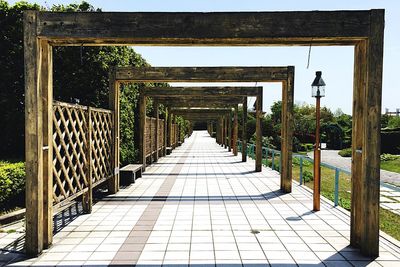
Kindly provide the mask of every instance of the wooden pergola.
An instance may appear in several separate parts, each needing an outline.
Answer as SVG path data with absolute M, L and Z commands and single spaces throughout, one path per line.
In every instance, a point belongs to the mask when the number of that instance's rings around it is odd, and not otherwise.
M 52 243 L 53 198 L 52 193 L 52 160 L 53 156 L 52 123 L 53 88 L 52 79 L 52 46 L 121 45 L 230 46 L 291 46 L 295 45 L 312 46 L 341 45 L 354 47 L 353 123 L 352 140 L 352 172 L 351 245 L 361 248 L 362 254 L 375 256 L 379 254 L 379 191 L 380 169 L 380 130 L 384 21 L 384 10 L 364 10 L 358 11 L 257 12 L 185 13 L 64 12 L 50 12 L 28 11 L 24 13 L 25 96 L 26 190 L 26 245 L 27 253 L 33 255 L 39 254 Z M 283 68 L 271 72 L 253 71 L 243 76 L 239 70 L 225 76 L 226 81 L 283 81 L 285 96 L 292 98 L 293 68 Z M 159 73 L 135 73 L 129 68 L 116 73 L 118 79 L 141 78 L 164 77 L 163 81 L 174 81 L 170 77 Z M 119 146 L 118 125 L 118 115 L 114 120 L 114 181 L 118 179 L 118 153 L 115 153 Z M 213 73 L 203 73 L 194 71 L 191 76 L 181 77 L 181 80 L 222 80 Z M 291 139 L 291 124 L 282 124 L 285 139 L 283 149 L 290 151 Z M 119 110 L 119 90 L 111 90 L 110 109 Z M 283 158 L 282 170 L 287 173 L 291 166 L 290 157 Z M 283 107 L 283 114 L 290 116 L 291 112 Z M 290 99 L 284 98 L 283 104 L 290 103 Z M 286 123 L 291 121 L 292 117 L 285 119 Z
M 252 96 L 256 97 L 257 102 L 262 102 L 262 87 L 208 87 L 148 87 L 143 90 L 145 95 L 156 99 L 158 103 L 162 103 L 168 107 L 172 108 L 187 107 L 192 109 L 183 114 L 176 115 L 184 115 L 187 119 L 190 112 L 190 120 L 198 119 L 200 117 L 204 119 L 214 120 L 217 118 L 208 118 L 204 116 L 197 116 L 193 114 L 196 110 L 192 108 L 218 108 L 229 107 L 234 108 L 233 136 L 230 134 L 232 129 L 230 114 L 221 115 L 218 119 L 217 129 L 217 141 L 222 145 L 228 148 L 229 151 L 233 150 L 234 155 L 237 155 L 238 119 L 237 121 L 238 104 L 247 103 L 247 97 Z M 261 147 L 262 136 L 261 135 L 261 116 L 259 116 L 257 122 L 257 129 L 256 144 Z M 256 162 L 255 171 L 261 171 L 262 165 L 262 153 L 256 155 Z M 243 161 L 247 161 L 247 150 L 243 147 L 242 151 L 243 155 L 242 157 Z M 244 120 L 242 131 L 243 136 L 246 136 L 246 124 Z M 257 106 L 262 110 L 262 104 Z M 187 71 L 181 68 L 180 69 L 181 72 Z M 243 111 L 247 115 L 247 109 Z M 194 70 L 190 67 L 189 72 Z M 226 140 L 228 136 L 229 141 Z M 203 70 L 209 71 L 204 68 Z
M 199 82 L 203 83 L 222 82 L 235 82 L 239 83 L 248 82 L 280 82 L 282 85 L 282 117 L 281 146 L 282 154 L 281 189 L 286 193 L 291 192 L 292 160 L 293 113 L 294 81 L 294 66 L 282 67 L 158 67 L 139 68 L 129 67 L 117 67 L 115 73 L 111 75 L 117 88 L 121 82 L 153 82 L 157 83 L 166 82 Z M 256 136 L 261 137 L 256 140 L 256 171 L 261 171 L 262 159 L 262 146 L 261 142 L 262 131 L 261 127 L 262 105 L 262 91 L 258 89 L 252 89 L 257 90 L 256 101 Z M 241 88 L 234 89 L 237 90 L 229 93 L 227 87 L 223 88 L 211 87 L 206 97 L 226 96 L 241 96 L 254 95 L 251 89 Z M 166 93 L 165 97 L 171 97 L 175 94 L 181 93 L 185 96 L 190 98 L 190 94 L 199 96 L 201 89 L 189 89 L 186 93 L 182 93 L 184 87 L 178 88 L 170 93 Z M 246 151 L 247 143 L 247 137 L 243 135 L 242 154 L 242 160 L 245 161 L 247 157 Z M 143 97 L 140 98 L 141 106 L 144 106 L 145 95 L 149 94 L 156 95 L 157 92 L 150 93 L 154 89 L 148 88 L 146 94 L 142 92 Z M 244 113 L 243 120 L 247 122 L 247 101 L 243 101 L 243 107 Z M 140 109 L 141 114 L 145 114 L 145 110 Z M 226 117 L 223 125 L 227 125 L 227 119 Z M 213 96 L 211 91 L 215 91 Z

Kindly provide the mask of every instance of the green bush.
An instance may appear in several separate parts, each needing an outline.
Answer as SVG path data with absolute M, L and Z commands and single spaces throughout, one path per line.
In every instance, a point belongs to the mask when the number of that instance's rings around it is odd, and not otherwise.
M 313 149 L 313 144 L 311 143 L 301 143 L 299 146 L 299 151 L 312 151 Z
M 303 170 L 303 182 L 306 183 L 312 181 L 313 181 L 313 173 L 309 171 L 305 170 L 304 172 Z
M 381 155 L 380 158 L 381 161 L 391 161 L 395 160 L 400 159 L 400 155 L 396 155 L 388 154 L 385 153 Z
M 24 192 L 25 186 L 25 164 L 22 162 L 13 163 L 5 162 L 0 162 L 0 207 L 2 208 L 10 202 L 14 200 L 18 197 Z
M 348 148 L 340 150 L 338 154 L 343 157 L 351 157 L 352 155 L 352 150 L 351 148 Z

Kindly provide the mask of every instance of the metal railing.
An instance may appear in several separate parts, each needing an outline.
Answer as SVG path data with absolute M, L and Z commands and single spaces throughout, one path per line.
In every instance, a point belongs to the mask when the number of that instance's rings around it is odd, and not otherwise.
M 272 170 L 277 170 L 279 173 L 281 169 L 281 151 L 263 146 L 262 151 L 262 159 L 263 165 L 271 167 Z M 325 163 L 321 163 L 321 167 L 325 167 L 329 169 L 334 171 L 334 206 L 338 206 L 339 202 L 339 180 L 342 173 L 347 175 L 351 175 L 350 171 Z M 314 165 L 314 160 L 307 156 L 293 153 L 293 158 L 298 158 L 299 162 L 299 181 L 300 185 L 305 184 L 304 177 L 304 171 L 303 169 L 307 161 Z M 250 142 L 247 146 L 247 155 L 254 160 L 255 156 L 255 145 Z M 242 148 L 241 141 L 238 141 L 238 151 L 241 151 Z M 276 158 L 278 158 L 278 162 L 276 164 Z

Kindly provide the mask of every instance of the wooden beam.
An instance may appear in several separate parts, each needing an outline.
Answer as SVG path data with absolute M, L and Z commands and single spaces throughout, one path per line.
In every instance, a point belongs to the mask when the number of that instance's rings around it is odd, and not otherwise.
M 362 154 L 363 144 L 364 123 L 363 119 L 365 111 L 364 112 L 365 90 L 365 84 L 367 84 L 367 78 L 365 74 L 367 71 L 367 42 L 365 41 L 355 45 L 354 56 L 353 100 L 352 137 L 352 148 L 351 181 L 351 219 L 350 244 L 354 247 L 361 247 L 361 240 L 363 221 L 363 207 L 362 198 L 364 189 L 362 180 L 363 174 L 363 152 Z
M 286 80 L 287 71 L 287 67 L 152 67 L 140 68 L 127 66 L 129 67 L 118 67 L 116 73 L 117 80 L 125 82 L 216 82 L 214 81 L 223 82 L 277 82 Z
M 214 12 L 210 13 L 190 12 L 163 12 L 141 12 L 137 13 L 129 12 L 81 12 L 38 12 L 38 35 L 43 38 L 47 38 L 58 44 L 77 45 L 83 43 L 97 45 L 111 44 L 182 45 L 256 45 L 261 44 L 304 45 L 335 42 L 339 43 L 361 38 L 369 35 L 369 19 L 370 11 L 289 11 L 285 12 Z
M 143 166 L 143 171 L 145 171 L 146 167 L 146 143 L 145 145 L 146 139 L 145 135 L 146 127 L 146 98 L 143 93 L 139 90 L 139 99 L 138 103 L 139 107 L 139 162 L 144 165 Z
M 231 152 L 232 150 L 232 117 L 231 112 L 227 114 L 228 128 L 228 151 Z
M 42 79 L 45 78 L 41 74 L 41 48 L 36 34 L 38 21 L 38 13 L 31 11 L 24 11 L 24 35 L 25 81 L 25 147 L 26 191 L 26 225 L 25 248 L 28 255 L 35 256 L 41 253 L 43 249 L 43 154 L 43 111 L 42 91 L 40 87 L 43 83 Z
M 380 178 L 380 153 L 381 143 L 380 139 L 381 121 L 382 78 L 383 68 L 384 15 L 384 10 L 372 10 L 370 16 L 370 31 L 367 46 L 367 72 L 363 74 L 367 76 L 367 83 L 365 87 L 365 95 L 364 104 L 367 108 L 363 110 L 364 114 L 363 119 L 364 124 L 363 135 L 363 164 L 362 183 L 364 187 L 362 191 L 363 221 L 361 240 L 361 251 L 364 255 L 375 256 L 379 256 L 379 222 Z
M 169 112 L 167 108 L 165 108 L 164 125 L 164 132 L 163 139 L 164 143 L 163 156 L 166 156 L 167 152 L 166 151 L 168 144 L 167 140 L 168 132 L 168 116 L 169 116 L 168 112 Z
M 294 95 L 294 67 L 288 67 L 288 75 L 287 81 L 283 82 L 282 91 L 282 110 L 281 119 L 282 123 L 281 132 L 281 168 L 280 172 L 281 178 L 281 190 L 286 193 L 290 193 L 292 189 L 292 157 L 293 135 L 293 117 Z
M 262 110 L 262 90 L 259 90 L 256 100 L 256 131 L 255 158 L 255 171 L 257 172 L 261 172 L 262 170 L 262 115 L 263 117 Z
M 190 114 L 198 114 L 213 115 L 218 114 L 216 115 L 226 114 L 230 112 L 231 112 L 231 108 L 222 108 L 218 109 L 206 108 L 202 109 L 180 108 L 171 108 L 171 112 L 178 116 Z
M 114 71 L 111 71 L 109 78 L 109 108 L 113 113 L 113 131 L 112 152 L 112 156 L 113 176 L 109 179 L 108 186 L 108 190 L 110 194 L 116 194 L 119 190 L 119 176 L 120 154 L 120 129 L 119 125 L 120 117 L 120 107 L 119 103 L 120 99 L 120 84 L 116 80 Z
M 246 97 L 243 102 L 243 112 L 242 131 L 242 162 L 246 162 L 247 160 L 247 107 L 247 97 Z
M 214 98 L 218 98 L 226 96 L 257 96 L 258 90 L 263 87 L 145 87 L 144 92 L 146 96 L 155 97 L 167 96 L 178 97 L 186 96 L 189 97 L 203 97 L 205 96 Z
M 159 157 L 159 152 L 158 148 L 159 146 L 159 139 L 158 141 L 159 135 L 159 105 L 158 101 L 154 101 L 154 116 L 156 119 L 156 127 L 155 131 L 156 135 L 155 142 L 156 151 L 155 156 L 155 162 L 157 162 Z
M 171 147 L 172 143 L 171 140 L 172 142 L 172 114 L 170 109 L 168 107 L 167 109 L 168 117 L 167 138 L 167 147 Z
M 45 41 L 40 41 L 41 51 L 40 50 L 41 57 L 41 70 L 40 85 L 42 89 L 43 112 L 42 110 L 43 118 L 43 148 L 47 147 L 47 149 L 43 149 L 43 248 L 49 248 L 52 243 L 53 237 L 53 161 L 53 87 L 53 78 L 52 47 Z
M 238 137 L 238 105 L 236 105 L 234 109 L 234 114 L 233 131 L 233 153 L 236 157 L 238 154 L 238 149 L 237 145 Z

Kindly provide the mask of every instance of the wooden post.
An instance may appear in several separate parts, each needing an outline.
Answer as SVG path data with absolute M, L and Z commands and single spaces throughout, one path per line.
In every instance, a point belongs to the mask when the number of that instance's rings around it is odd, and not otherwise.
M 245 97 L 243 103 L 243 110 L 242 135 L 242 162 L 246 162 L 247 160 L 247 97 Z
M 219 143 L 220 128 L 220 120 L 219 117 L 216 123 L 216 141 L 218 145 Z
M 172 137 L 172 149 L 175 149 L 176 147 L 176 127 L 177 129 L 176 124 L 176 115 L 172 113 L 171 116 L 172 114 L 172 120 L 173 130 L 171 135 Z
M 53 178 L 52 174 L 53 168 L 53 87 L 53 79 L 52 48 L 47 42 L 41 40 L 41 70 L 40 85 L 42 89 L 43 111 L 42 110 L 43 118 L 43 244 L 44 248 L 48 248 L 52 244 L 53 236 Z
M 172 114 L 170 108 L 166 109 L 168 110 L 168 119 L 167 136 L 167 147 L 172 147 L 172 142 L 171 144 L 172 138 Z
M 108 186 L 108 192 L 111 194 L 115 194 L 119 189 L 119 159 L 120 155 L 119 150 L 120 142 L 119 137 L 120 133 L 119 128 L 119 116 L 120 118 L 119 109 L 120 111 L 119 104 L 120 91 L 119 88 L 119 82 L 116 81 L 115 74 L 115 68 L 110 72 L 109 81 L 109 107 L 112 112 L 113 116 L 113 137 L 112 152 L 112 156 L 113 176 L 109 179 Z
M 225 146 L 226 134 L 225 136 L 226 130 L 225 132 L 226 124 L 225 118 L 226 117 L 222 116 L 222 131 L 221 146 L 223 147 Z
M 370 33 L 367 45 L 367 65 L 366 80 L 364 105 L 368 107 L 363 110 L 363 120 L 364 124 L 363 135 L 363 147 L 361 152 L 363 156 L 363 169 L 361 181 L 364 188 L 361 190 L 363 207 L 362 214 L 363 219 L 359 220 L 362 224 L 361 241 L 361 251 L 364 255 L 375 256 L 379 256 L 379 235 L 380 181 L 380 151 L 381 145 L 380 138 L 381 122 L 380 124 L 381 114 L 382 80 L 383 58 L 384 20 L 384 10 L 371 10 L 370 21 Z
M 142 91 L 140 89 L 139 91 L 139 104 L 138 102 L 139 108 L 139 122 L 140 120 L 139 129 L 139 161 L 143 166 L 143 172 L 145 171 L 146 167 L 146 142 L 145 144 L 146 139 L 145 135 L 146 129 L 146 98 Z
M 25 140 L 26 184 L 26 227 L 25 248 L 28 255 L 35 256 L 41 253 L 43 249 L 43 177 L 44 171 L 43 164 L 43 93 L 40 87 L 43 85 L 43 77 L 40 71 L 41 69 L 40 65 L 42 60 L 41 53 L 40 44 L 36 35 L 37 29 L 37 11 L 24 11 L 24 47 L 25 69 Z M 52 101 L 49 98 L 45 101 Z M 48 93 L 44 98 L 48 98 Z M 46 112 L 49 110 L 45 108 Z
M 87 112 L 86 120 L 87 124 L 87 133 L 86 137 L 87 141 L 86 148 L 87 146 L 86 155 L 87 164 L 85 172 L 88 185 L 88 190 L 87 192 L 83 194 L 82 200 L 83 210 L 87 213 L 91 213 L 92 209 L 93 200 L 92 171 L 92 152 L 91 148 L 92 138 L 92 122 L 91 107 L 89 106 L 88 105 Z
M 212 120 L 210 123 L 210 135 L 212 138 L 214 130 L 213 127 L 214 122 Z
M 292 190 L 292 157 L 293 135 L 293 130 L 294 126 L 293 117 L 294 95 L 294 67 L 289 65 L 288 70 L 287 80 L 282 83 L 282 111 L 281 118 L 282 124 L 281 131 L 281 157 L 282 161 L 281 166 L 280 180 L 281 185 L 280 186 L 282 191 L 289 194 Z
M 156 118 L 155 136 L 155 147 L 156 151 L 154 159 L 155 162 L 157 162 L 159 157 L 159 150 L 158 148 L 159 144 L 158 140 L 159 134 L 159 106 L 158 101 L 154 101 L 153 106 L 154 117 Z
M 238 154 L 238 149 L 237 145 L 238 135 L 238 105 L 235 105 L 234 110 L 233 134 L 233 153 L 236 157 Z
M 163 156 L 166 156 L 167 140 L 167 129 L 168 125 L 167 123 L 168 119 L 166 118 L 168 117 L 167 113 L 167 109 L 165 109 L 164 124 L 163 142 L 164 146 L 163 152 Z
M 261 89 L 257 96 L 256 103 L 256 153 L 255 158 L 256 156 L 255 165 L 255 171 L 257 172 L 261 172 L 262 170 L 262 123 L 261 125 L 262 117 L 262 91 Z
M 354 55 L 353 102 L 353 108 L 352 115 L 353 113 L 352 126 L 352 152 L 351 181 L 352 185 L 351 196 L 351 217 L 350 244 L 354 247 L 360 247 L 363 219 L 362 212 L 363 208 L 362 197 L 364 188 L 362 183 L 363 161 L 362 149 L 363 147 L 363 137 L 364 121 L 363 123 L 364 111 L 365 90 L 364 86 L 367 82 L 367 77 L 363 74 L 367 73 L 367 56 L 366 52 L 367 46 L 367 42 L 363 41 L 355 46 Z
M 150 148 L 149 155 L 149 165 L 151 165 L 153 161 L 153 154 L 152 137 L 152 117 L 147 117 L 146 118 L 147 121 L 147 118 L 149 118 L 149 122 L 150 122 L 148 127 L 149 129 L 148 133 L 145 132 L 145 137 L 146 135 L 146 133 L 149 137 Z M 146 152 L 146 161 L 147 159 L 147 150 Z M 145 130 L 147 128 L 147 124 L 146 126 Z
M 228 151 L 231 152 L 232 148 L 232 117 L 230 112 L 227 116 L 228 126 Z

